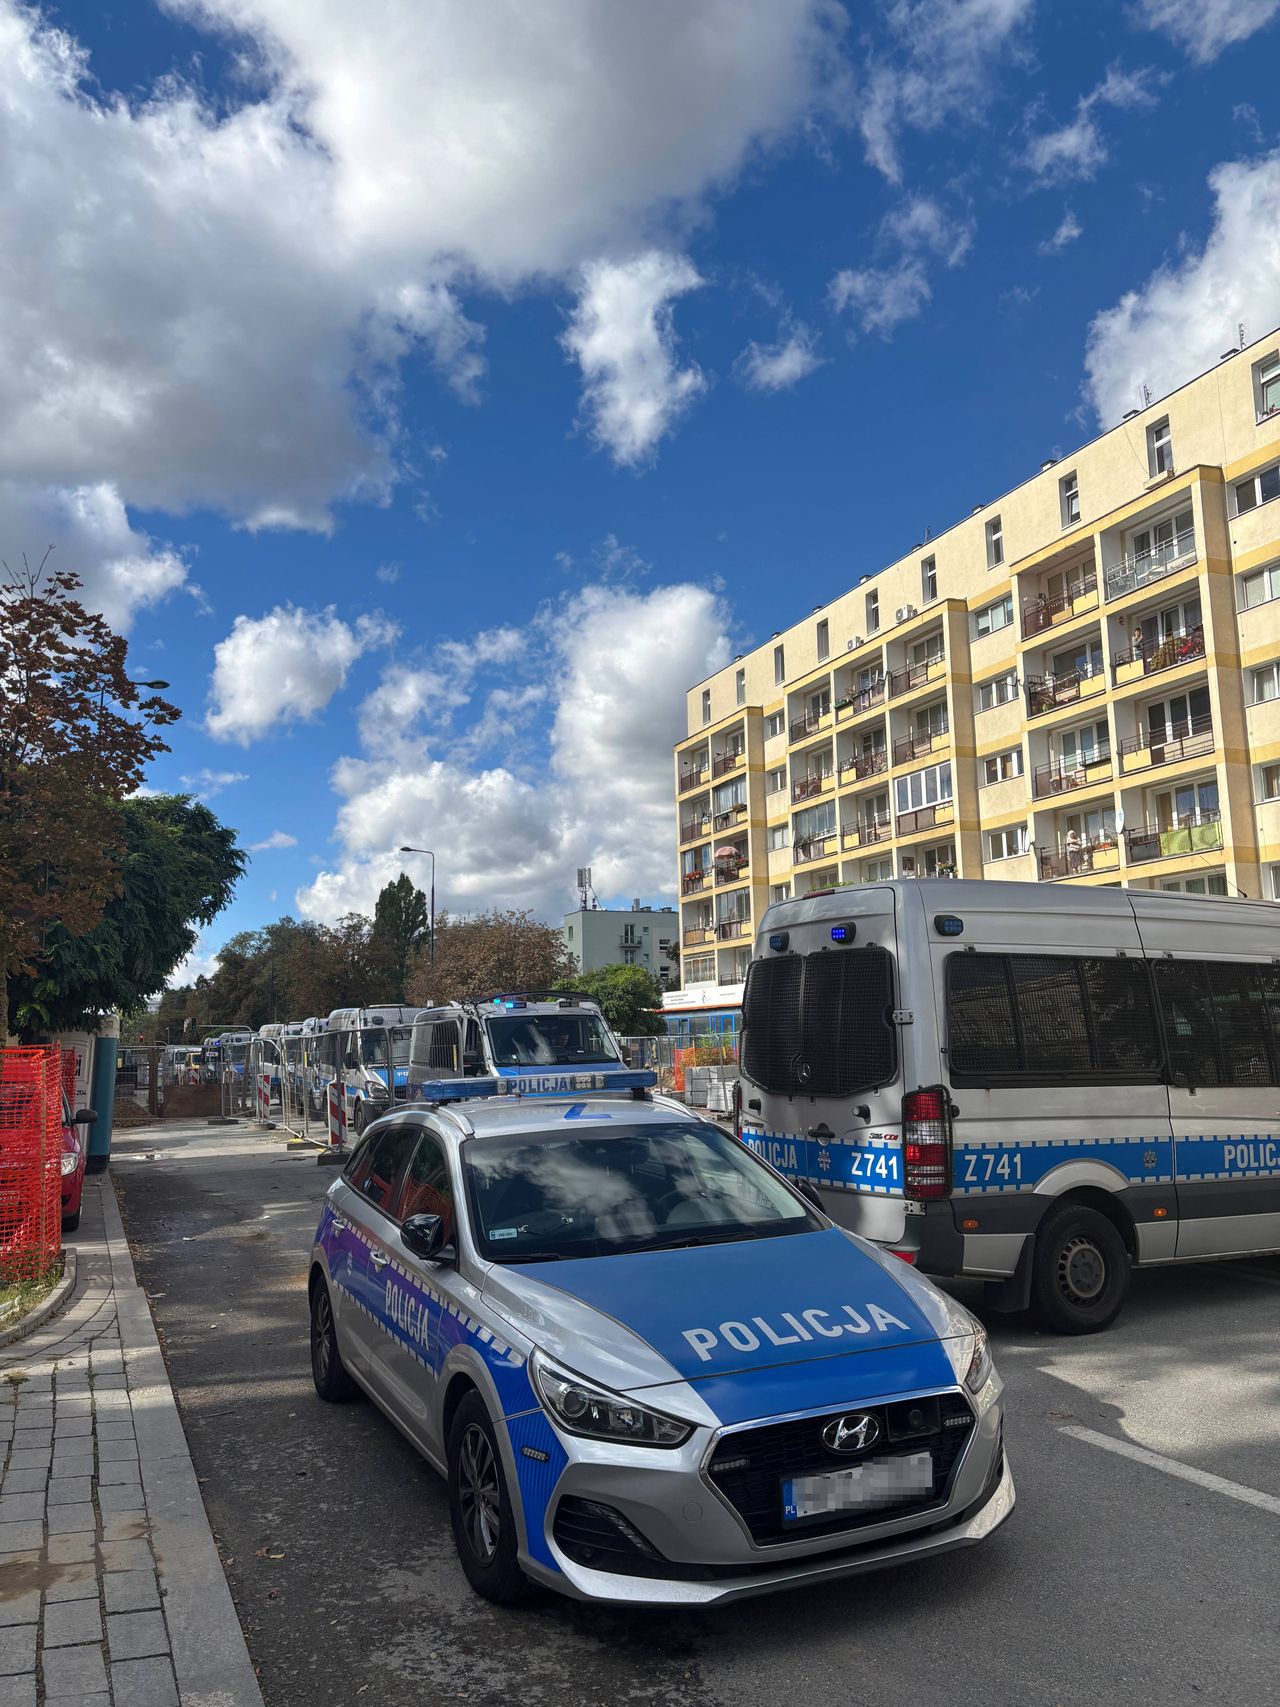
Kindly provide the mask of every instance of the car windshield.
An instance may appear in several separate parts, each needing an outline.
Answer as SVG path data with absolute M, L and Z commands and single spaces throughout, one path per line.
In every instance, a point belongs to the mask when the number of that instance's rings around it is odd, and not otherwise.
M 487 1020 L 495 1064 L 500 1067 L 570 1065 L 597 1063 L 617 1064 L 619 1057 L 599 1016 L 587 1013 L 555 1013 L 551 1014 L 516 1014 Z
M 404 1066 L 408 1064 L 411 1035 L 411 1027 L 396 1027 L 387 1029 L 369 1028 L 362 1032 L 361 1050 L 364 1063 L 370 1066 L 386 1066 L 389 1044 L 393 1065 Z
M 590 1257 L 807 1232 L 821 1225 L 802 1201 L 736 1140 L 709 1123 L 683 1123 L 570 1133 L 555 1132 L 469 1139 L 462 1151 L 476 1245 L 486 1258 L 503 1263 Z

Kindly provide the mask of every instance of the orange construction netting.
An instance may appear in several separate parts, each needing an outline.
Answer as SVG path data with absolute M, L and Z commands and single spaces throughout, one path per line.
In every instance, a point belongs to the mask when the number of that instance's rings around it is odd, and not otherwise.
M 61 1051 L 56 1047 L 0 1049 L 0 1286 L 43 1276 L 53 1267 L 61 1251 Z

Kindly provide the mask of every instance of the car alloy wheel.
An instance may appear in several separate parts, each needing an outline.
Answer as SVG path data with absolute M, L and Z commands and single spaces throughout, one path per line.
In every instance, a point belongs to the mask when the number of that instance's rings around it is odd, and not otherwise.
M 477 1561 L 488 1566 L 496 1556 L 501 1533 L 501 1496 L 496 1461 L 488 1438 L 478 1424 L 470 1423 L 464 1432 L 460 1446 L 458 1465 L 458 1489 L 464 1533 Z

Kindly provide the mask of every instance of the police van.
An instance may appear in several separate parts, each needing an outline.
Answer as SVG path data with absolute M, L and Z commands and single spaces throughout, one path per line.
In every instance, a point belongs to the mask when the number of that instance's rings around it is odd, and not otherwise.
M 984 1277 L 993 1308 L 1033 1308 L 1050 1329 L 1083 1333 L 1108 1326 L 1123 1305 L 1131 1267 L 1280 1251 L 1280 906 L 1137 890 L 1073 889 L 981 881 L 909 880 L 848 889 L 772 906 L 764 916 L 743 996 L 741 1137 L 790 1179 L 813 1184 L 830 1216 L 932 1274 Z
M 408 1071 L 408 1094 L 412 1100 L 422 1100 L 430 1083 L 458 1078 L 482 1078 L 516 1081 L 521 1094 L 556 1096 L 600 1089 L 633 1089 L 639 1083 L 596 1002 L 582 994 L 528 992 L 466 1001 L 420 1010 L 414 1019 Z M 653 1074 L 646 1074 L 643 1083 L 653 1083 Z
M 371 1007 L 335 1009 L 328 1017 L 327 1028 L 332 1044 L 334 1069 L 340 1068 L 348 1125 L 359 1135 L 369 1122 L 405 1098 L 408 1069 L 410 1030 L 417 1010 L 412 1007 L 384 1004 Z

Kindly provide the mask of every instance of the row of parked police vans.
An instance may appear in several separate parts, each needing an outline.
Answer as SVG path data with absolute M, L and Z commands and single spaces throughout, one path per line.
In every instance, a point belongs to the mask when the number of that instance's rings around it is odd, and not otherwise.
M 1275 905 L 1136 891 L 924 880 L 860 886 L 778 904 L 765 913 L 743 996 L 738 1133 L 769 1165 L 816 1197 L 832 1220 L 934 1275 L 982 1277 L 992 1308 L 1034 1308 L 1046 1326 L 1069 1333 L 1105 1328 L 1121 1308 L 1133 1267 L 1280 1251 L 1280 910 Z M 440 1007 L 351 1009 L 261 1032 L 278 1053 L 283 1081 L 319 1111 L 329 1083 L 340 1078 L 355 1131 L 395 1103 L 511 1092 L 549 1096 L 605 1088 L 638 1095 L 653 1076 L 633 1073 L 597 1007 L 584 997 L 555 995 L 496 997 Z

